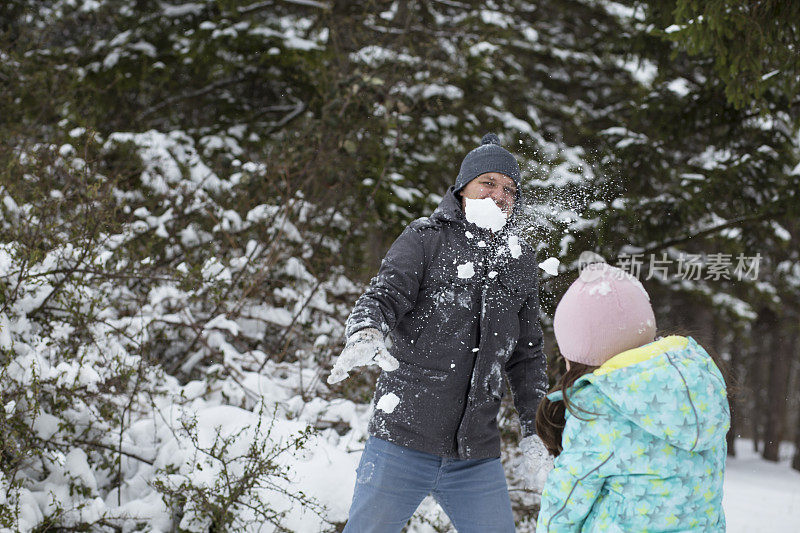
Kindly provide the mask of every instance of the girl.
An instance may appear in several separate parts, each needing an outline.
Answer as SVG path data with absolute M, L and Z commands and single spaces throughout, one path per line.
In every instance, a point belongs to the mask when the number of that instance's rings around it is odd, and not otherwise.
M 725 521 L 722 506 L 722 489 L 727 449 L 725 436 L 731 422 L 724 379 L 709 355 L 692 337 L 671 336 L 655 340 L 655 318 L 646 292 L 638 280 L 619 269 L 602 263 L 587 266 L 559 303 L 554 316 L 554 329 L 559 348 L 568 365 L 560 385 L 539 404 L 536 423 L 538 433 L 551 453 L 558 457 L 544 487 L 536 532 L 595 531 L 627 532 L 688 531 L 725 531 Z

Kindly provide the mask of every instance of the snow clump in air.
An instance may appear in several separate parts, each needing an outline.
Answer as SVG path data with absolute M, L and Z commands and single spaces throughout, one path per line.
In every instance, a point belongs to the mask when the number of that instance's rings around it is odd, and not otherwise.
M 387 413 L 392 413 L 400 402 L 400 398 L 396 394 L 392 393 L 387 393 L 380 398 L 376 406 L 376 408 L 383 411 Z
M 477 199 L 471 199 L 467 198 L 465 205 L 465 214 L 468 221 L 483 229 L 488 229 L 494 232 L 502 230 L 506 223 L 507 217 L 491 198 Z
M 508 237 L 508 243 L 510 252 L 513 258 L 518 258 L 522 255 L 522 250 L 519 241 L 519 236 L 513 235 Z
M 538 266 L 548 274 L 552 276 L 557 276 L 560 262 L 556 257 L 551 257 L 540 263 Z
M 464 279 L 468 279 L 473 277 L 475 273 L 473 262 L 468 262 L 457 266 L 457 274 L 459 278 Z

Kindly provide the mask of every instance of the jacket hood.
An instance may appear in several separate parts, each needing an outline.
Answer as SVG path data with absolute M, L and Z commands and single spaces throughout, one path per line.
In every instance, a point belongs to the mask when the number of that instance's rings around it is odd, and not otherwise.
M 722 374 L 706 351 L 691 337 L 669 336 L 646 345 L 614 356 L 592 373 L 579 378 L 567 393 L 571 395 L 583 387 L 593 385 L 600 394 L 600 401 L 608 403 L 624 417 L 647 432 L 676 447 L 690 451 L 703 451 L 715 445 L 724 438 L 730 426 L 730 413 L 725 383 Z M 561 391 L 557 391 L 547 396 L 552 400 L 562 399 Z
M 462 208 L 460 198 L 456 195 L 455 186 L 451 186 L 447 190 L 439 204 L 432 214 L 430 218 L 435 220 L 450 221 L 461 221 L 466 223 L 466 218 Z

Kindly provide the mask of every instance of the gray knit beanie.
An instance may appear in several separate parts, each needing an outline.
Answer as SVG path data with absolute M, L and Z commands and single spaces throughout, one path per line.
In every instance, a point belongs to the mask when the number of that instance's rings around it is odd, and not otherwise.
M 520 173 L 518 163 L 512 154 L 500 146 L 499 137 L 493 133 L 488 133 L 482 137 L 481 145 L 469 152 L 462 162 L 455 184 L 455 192 L 459 192 L 471 181 L 482 174 L 490 172 L 499 172 L 511 178 L 515 182 L 519 194 Z

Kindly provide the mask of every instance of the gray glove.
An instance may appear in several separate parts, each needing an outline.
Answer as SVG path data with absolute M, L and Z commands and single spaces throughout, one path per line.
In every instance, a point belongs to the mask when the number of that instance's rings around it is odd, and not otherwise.
M 525 484 L 526 488 L 537 490 L 541 492 L 549 473 L 553 468 L 553 458 L 550 454 L 538 435 L 531 435 L 521 440 L 519 446 L 523 456 L 523 463 Z
M 399 365 L 398 361 L 389 353 L 385 346 L 381 332 L 373 328 L 366 328 L 356 332 L 348 338 L 344 349 L 337 359 L 327 380 L 329 384 L 337 383 L 349 377 L 349 372 L 356 367 L 372 364 L 376 364 L 385 371 L 392 371 L 397 369 Z

